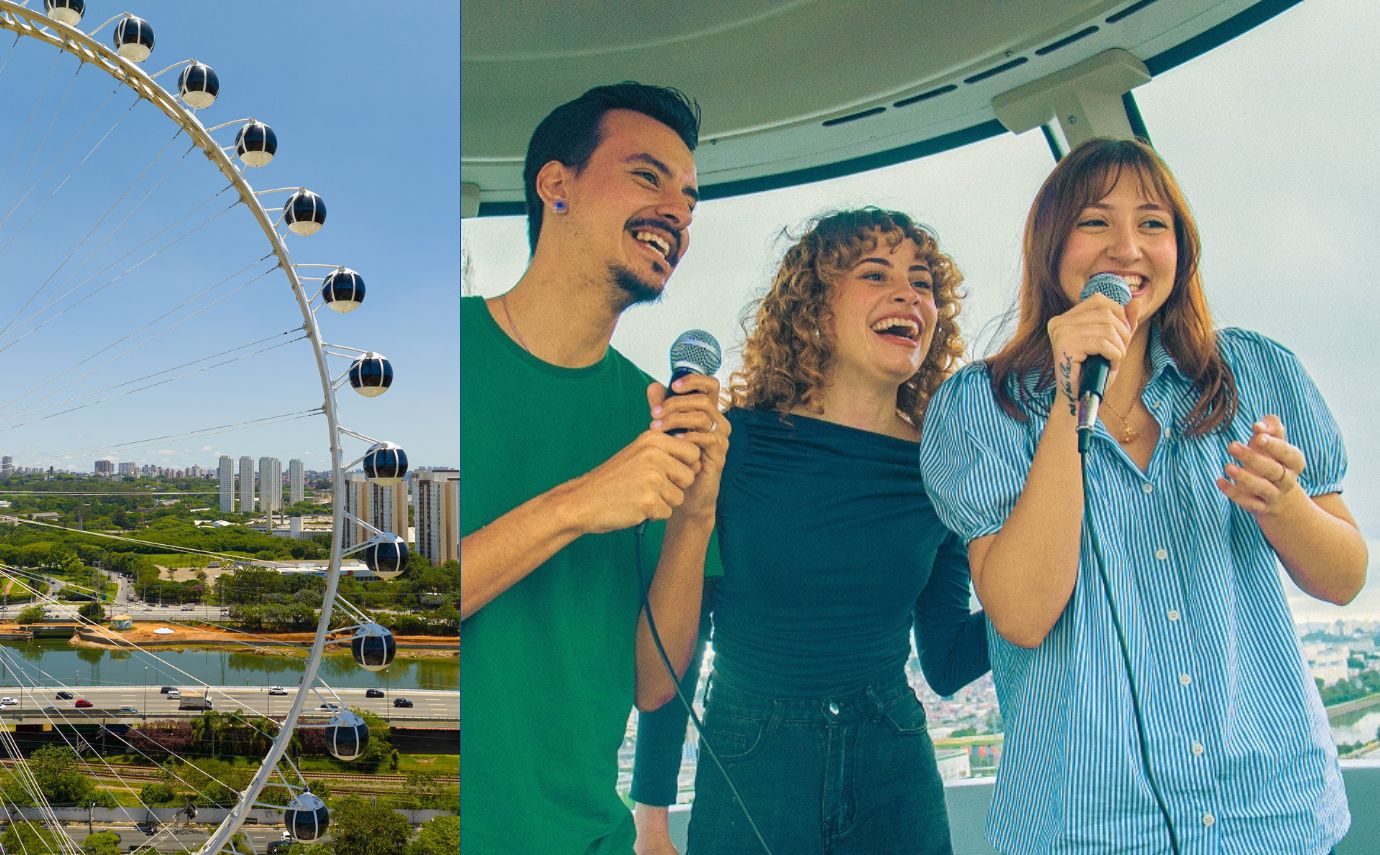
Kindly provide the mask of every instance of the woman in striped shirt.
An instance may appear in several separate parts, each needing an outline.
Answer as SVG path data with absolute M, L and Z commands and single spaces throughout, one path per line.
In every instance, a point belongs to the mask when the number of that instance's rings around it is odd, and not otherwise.
M 987 839 L 1002 852 L 1326 852 L 1345 834 L 1350 817 L 1326 717 L 1297 640 L 1276 567 L 1277 558 L 1299 589 L 1320 599 L 1346 604 L 1365 582 L 1365 544 L 1339 493 L 1347 462 L 1338 429 L 1316 388 L 1291 351 L 1258 333 L 1213 327 L 1199 275 L 1198 231 L 1177 182 L 1152 149 L 1138 141 L 1084 142 L 1061 161 L 1040 189 L 1027 219 L 1018 322 L 1012 338 L 994 357 L 962 368 L 931 402 L 921 453 L 923 475 L 942 520 L 968 542 L 973 583 L 996 632 L 988 636 L 1006 735 Z M 1080 365 L 1093 354 L 1107 359 L 1112 372 L 1084 464 L 1091 491 L 1086 505 L 1074 424 Z M 1084 282 L 1100 272 L 1121 276 L 1132 294 L 1124 308 L 1101 294 L 1079 301 Z

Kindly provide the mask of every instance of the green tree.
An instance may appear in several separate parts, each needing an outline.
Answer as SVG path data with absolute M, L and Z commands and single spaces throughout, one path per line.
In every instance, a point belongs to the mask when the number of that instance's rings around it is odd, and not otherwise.
M 18 623 L 23 624 L 41 623 L 46 618 L 46 613 L 43 606 L 36 604 L 24 608 L 19 613 L 17 617 Z
M 86 855 L 120 855 L 121 851 L 120 847 L 121 839 L 119 833 L 112 831 L 100 831 L 89 835 L 82 841 L 82 852 Z
M 6 852 L 59 852 L 63 850 L 56 836 L 38 823 L 29 821 L 20 821 L 7 826 L 0 836 L 0 849 Z
M 404 851 L 410 836 L 410 827 L 406 818 L 390 808 L 373 804 L 357 797 L 350 796 L 339 800 L 334 805 L 330 830 L 335 852 L 339 855 L 395 855 Z
M 373 713 L 356 708 L 351 708 L 367 725 L 369 733 L 369 739 L 363 753 L 350 764 L 356 768 L 369 771 L 376 771 L 389 760 L 393 752 L 393 746 L 391 740 L 391 732 L 388 722 Z
M 81 617 L 85 618 L 95 623 L 102 623 L 106 619 L 105 610 L 99 602 L 89 602 L 79 608 L 78 613 Z
M 77 754 L 70 748 L 63 746 L 46 746 L 33 752 L 29 760 L 29 767 L 47 801 L 54 804 L 85 805 L 94 793 L 95 787 L 91 780 L 83 774 Z
M 406 848 L 406 855 L 451 855 L 459 851 L 459 818 L 455 815 L 441 815 L 421 825 L 417 838 Z

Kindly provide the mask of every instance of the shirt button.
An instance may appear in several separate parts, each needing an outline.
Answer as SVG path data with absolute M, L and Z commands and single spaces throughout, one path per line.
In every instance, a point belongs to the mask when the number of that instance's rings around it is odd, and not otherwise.
M 1192 753 L 1196 756 L 1201 756 L 1205 752 L 1205 748 L 1200 742 L 1194 741 L 1191 746 Z
M 1181 613 L 1176 609 L 1170 609 L 1167 614 L 1168 620 L 1172 621 L 1176 621 L 1180 619 Z
M 1153 493 L 1154 489 L 1154 485 L 1150 483 L 1146 483 L 1142 485 L 1142 489 L 1145 494 L 1149 494 Z
M 1215 821 L 1215 817 L 1210 813 L 1204 813 L 1202 817 L 1202 822 L 1205 827 L 1209 827 L 1213 825 Z
M 840 706 L 837 701 L 831 701 L 828 706 L 828 709 L 831 715 L 837 716 L 840 712 Z
M 1155 551 L 1155 556 L 1157 559 L 1162 561 L 1167 559 L 1168 555 L 1167 549 L 1160 548 Z
M 1151 404 L 1151 408 L 1156 410 L 1160 409 L 1161 405 L 1161 401 L 1156 401 Z
M 1162 435 L 1163 438 L 1168 439 L 1172 437 L 1172 430 L 1169 428 L 1164 428 Z
M 1180 673 L 1179 680 L 1182 685 L 1186 686 L 1190 685 L 1192 679 L 1189 674 L 1185 673 Z

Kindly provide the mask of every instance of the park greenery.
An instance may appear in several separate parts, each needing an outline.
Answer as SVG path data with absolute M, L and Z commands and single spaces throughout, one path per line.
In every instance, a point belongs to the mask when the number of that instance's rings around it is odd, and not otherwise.
M 74 602 L 89 601 L 85 616 L 101 621 L 110 615 L 101 605 L 113 590 L 107 572 L 129 578 L 136 597 L 149 603 L 221 605 L 229 623 L 248 631 L 305 631 L 314 627 L 323 596 L 324 578 L 315 575 L 293 574 L 196 553 L 216 553 L 260 561 L 326 561 L 331 537 L 322 533 L 303 539 L 276 537 L 249 527 L 250 516 L 220 513 L 208 507 L 215 499 L 215 482 L 208 479 L 101 478 L 56 472 L 50 476 L 16 475 L 3 482 L 9 507 L 0 512 L 0 564 L 60 581 L 62 598 Z M 388 582 L 341 578 L 340 595 L 372 613 L 397 634 L 459 634 L 459 565 L 454 561 L 437 568 L 413 552 L 402 577 Z M 3 595 L 20 602 L 32 596 L 25 586 L 42 584 L 17 580 L 4 585 Z M 41 610 L 21 614 L 21 623 L 42 621 Z M 315 500 L 299 503 L 290 510 L 322 510 Z M 169 569 L 173 567 L 194 569 L 176 580 Z M 209 519 L 229 522 L 222 526 L 196 525 Z M 166 490 L 168 498 L 138 494 Z M 83 491 L 115 495 L 64 495 Z

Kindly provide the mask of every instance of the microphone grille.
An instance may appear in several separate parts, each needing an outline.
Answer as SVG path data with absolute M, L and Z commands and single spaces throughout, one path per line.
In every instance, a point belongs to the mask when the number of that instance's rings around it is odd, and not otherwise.
M 1086 300 L 1094 294 L 1102 294 L 1123 307 L 1131 300 L 1130 289 L 1123 278 L 1115 274 L 1109 273 L 1098 273 L 1090 278 L 1084 286 L 1080 295 L 1080 300 Z
M 712 375 L 719 369 L 722 360 L 720 345 L 712 334 L 702 330 L 692 329 L 680 334 L 670 347 L 670 366 L 673 374 L 679 369 L 687 369 L 707 376 Z

